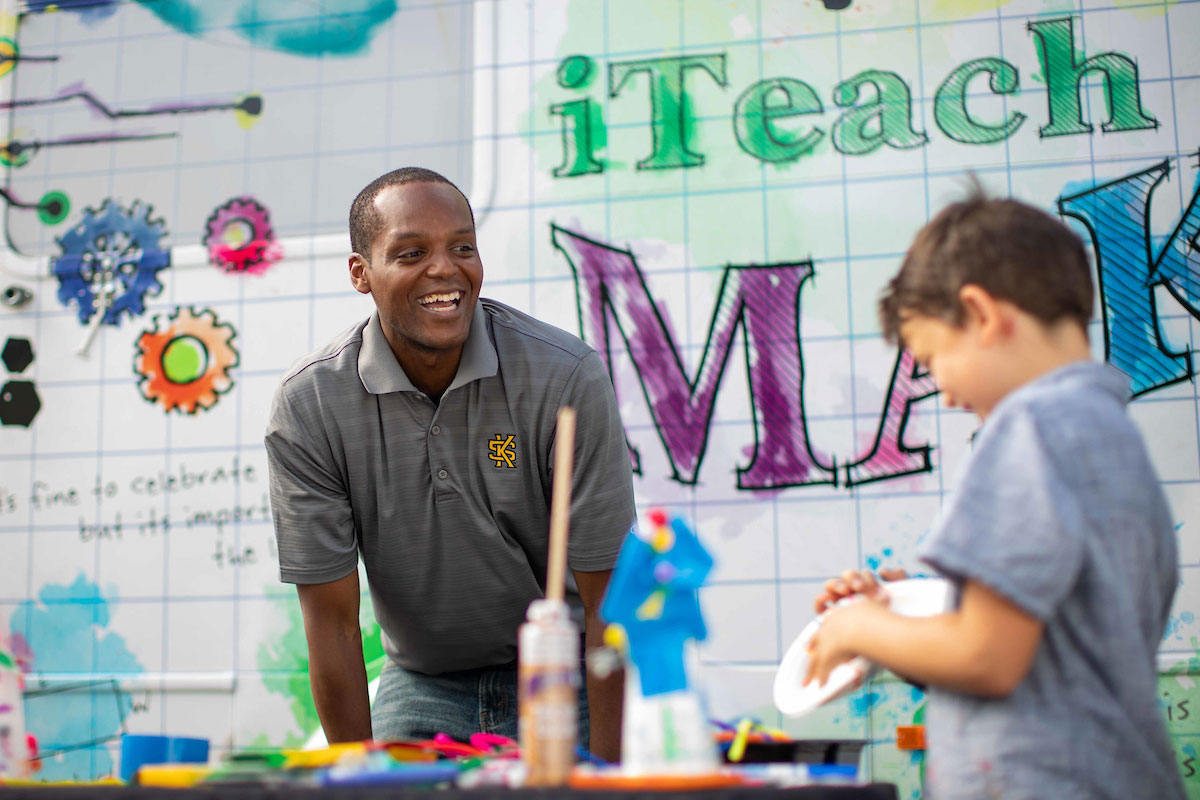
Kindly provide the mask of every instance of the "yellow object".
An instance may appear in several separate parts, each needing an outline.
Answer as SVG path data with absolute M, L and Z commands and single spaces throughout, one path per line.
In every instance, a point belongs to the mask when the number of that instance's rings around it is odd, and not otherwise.
M 438 757 L 436 752 L 416 743 L 399 742 L 385 744 L 384 749 L 396 762 L 429 762 L 436 761 Z
M 361 742 L 349 742 L 330 745 L 324 748 L 312 750 L 295 750 L 285 751 L 286 759 L 283 766 L 287 768 L 301 767 L 308 768 L 331 766 L 347 755 L 365 755 L 366 749 L 365 744 Z
M 668 526 L 664 524 L 657 527 L 650 541 L 651 547 L 658 553 L 662 553 L 667 551 L 673 547 L 675 538 L 673 530 Z
M 743 718 L 738 723 L 736 727 L 736 733 L 728 751 L 728 757 L 729 761 L 735 763 L 740 762 L 744 755 L 748 738 L 751 730 L 754 725 L 753 721 L 748 718 Z
M 211 773 L 212 769 L 205 765 L 195 764 L 148 764 L 140 767 L 136 773 L 135 782 L 140 785 L 177 788 L 188 787 L 192 786 Z
M 665 601 L 667 593 L 665 588 L 659 588 L 650 594 L 640 607 L 639 606 L 635 613 L 637 620 L 643 620 L 660 619 L 662 615 L 665 605 Z
M 622 625 L 615 623 L 610 623 L 605 628 L 603 634 L 603 641 L 605 645 L 622 653 L 626 650 L 628 642 L 625 630 Z

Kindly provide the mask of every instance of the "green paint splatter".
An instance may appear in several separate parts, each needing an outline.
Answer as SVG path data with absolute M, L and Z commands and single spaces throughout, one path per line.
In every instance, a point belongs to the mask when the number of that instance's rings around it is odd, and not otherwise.
M 278 607 L 284 612 L 289 623 L 278 639 L 260 644 L 257 655 L 257 663 L 268 691 L 286 697 L 299 733 L 288 733 L 282 745 L 286 747 L 301 747 L 320 727 L 309 683 L 309 660 L 301 610 L 296 593 L 288 591 L 278 591 L 273 598 Z M 380 627 L 375 620 L 369 596 L 365 596 L 360 606 L 360 627 L 362 631 L 364 657 L 369 681 L 378 677 L 386 657 L 383 650 Z M 257 746 L 268 746 L 264 735 L 253 740 Z

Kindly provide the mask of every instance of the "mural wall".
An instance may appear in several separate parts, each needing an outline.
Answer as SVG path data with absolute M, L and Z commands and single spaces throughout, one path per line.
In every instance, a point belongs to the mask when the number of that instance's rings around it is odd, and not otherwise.
M 1182 584 L 1160 655 L 1162 706 L 1193 796 L 1200 797 L 1195 675 L 1200 669 L 1200 408 L 1194 354 L 1200 340 L 1200 1 L 1029 0 L 794 2 L 790 0 L 508 0 L 327 3 L 131 1 L 26 3 L 5 17 L 0 49 L 4 226 L 0 319 L 0 623 L 32 671 L 27 714 L 48 753 L 47 777 L 93 777 L 110 772 L 120 731 L 206 735 L 223 749 L 303 743 L 318 727 L 307 685 L 304 638 L 293 590 L 277 583 L 261 436 L 272 388 L 288 365 L 370 311 L 347 282 L 345 216 L 355 192 L 382 171 L 409 163 L 433 167 L 459 183 L 475 204 L 487 294 L 581 335 L 607 360 L 622 407 L 640 507 L 663 504 L 685 511 L 718 561 L 702 600 L 712 633 L 699 652 L 713 716 L 750 715 L 799 735 L 868 737 L 871 774 L 920 796 L 921 755 L 896 749 L 896 727 L 921 718 L 922 693 L 888 676 L 803 720 L 780 720 L 769 699 L 772 676 L 825 578 L 848 566 L 923 568 L 913 555 L 935 518 L 978 425 L 973 416 L 943 407 L 929 378 L 879 335 L 874 301 L 917 229 L 943 205 L 965 194 L 968 169 L 994 194 L 1012 195 L 1059 214 L 1090 243 L 1098 283 L 1093 352 L 1129 374 L 1137 397 L 1130 411 L 1144 432 L 1179 525 Z M 363 626 L 372 672 L 380 667 L 379 633 L 365 604 Z

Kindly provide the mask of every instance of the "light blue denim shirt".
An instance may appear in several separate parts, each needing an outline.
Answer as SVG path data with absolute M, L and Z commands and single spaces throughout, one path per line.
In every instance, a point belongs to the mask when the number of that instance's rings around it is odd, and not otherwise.
M 1157 698 L 1156 656 L 1177 584 L 1177 544 L 1170 511 L 1138 430 L 1127 416 L 1128 380 L 1114 368 L 1091 362 L 1077 362 L 1036 379 L 1005 396 L 979 431 L 959 484 L 920 557 L 961 587 L 968 580 L 986 585 L 1044 623 L 1044 632 L 1029 673 L 1007 698 L 989 699 L 931 688 L 927 713 L 927 797 L 958 800 L 973 798 L 1184 798 L 1183 786 Z

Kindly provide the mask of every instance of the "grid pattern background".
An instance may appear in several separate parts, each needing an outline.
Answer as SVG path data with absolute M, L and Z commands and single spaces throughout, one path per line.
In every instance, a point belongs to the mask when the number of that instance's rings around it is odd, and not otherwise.
M 36 627 L 56 604 L 91 615 L 91 651 L 53 667 L 65 687 L 119 672 L 135 703 L 122 722 L 126 729 L 208 735 L 225 748 L 303 740 L 314 721 L 291 710 L 297 690 L 278 688 L 297 666 L 295 604 L 277 582 L 270 525 L 260 516 L 217 526 L 205 513 L 262 507 L 266 465 L 260 437 L 273 385 L 286 366 L 368 312 L 369 304 L 346 287 L 342 233 L 348 201 L 375 174 L 405 163 L 426 163 L 460 182 L 476 207 L 487 294 L 580 334 L 582 313 L 571 266 L 551 241 L 551 224 L 632 253 L 691 379 L 704 352 L 722 275 L 729 265 L 812 261 L 798 310 L 807 430 L 818 457 L 844 464 L 865 453 L 877 428 L 895 354 L 880 338 L 873 301 L 920 224 L 963 191 L 968 168 L 990 189 L 1054 211 L 1060 197 L 1168 161 L 1172 174 L 1154 193 L 1150 227 L 1157 243 L 1170 233 L 1196 190 L 1200 141 L 1200 1 L 856 2 L 843 11 L 779 0 L 562 0 L 447 2 L 406 4 L 354 55 L 299 55 L 246 45 L 226 20 L 185 35 L 130 1 L 99 21 L 68 13 L 25 16 L 14 36 L 24 56 L 57 55 L 58 61 L 19 62 L 5 80 L 11 98 L 51 98 L 81 84 L 113 108 L 216 105 L 259 92 L 264 112 L 247 130 L 221 110 L 111 120 L 74 101 L 14 107 L 8 113 L 9 140 L 50 142 L 85 135 L 170 137 L 40 149 L 6 173 L 6 191 L 26 203 L 57 189 L 71 197 L 72 212 L 58 227 L 10 203 L 5 224 L 12 253 L 3 268 L 37 290 L 29 307 L 0 313 L 0 337 L 28 336 L 37 356 L 27 371 L 43 402 L 33 426 L 0 426 L 0 486 L 16 499 L 9 513 L 0 497 L 0 624 L 39 642 Z M 676 482 L 632 361 L 624 351 L 613 352 L 614 377 L 630 440 L 641 457 L 638 503 L 685 510 L 719 564 L 702 596 L 711 634 L 697 653 L 712 712 L 723 719 L 748 713 L 802 735 L 869 737 L 872 772 L 915 794 L 918 768 L 893 746 L 896 725 L 909 723 L 922 698 L 908 686 L 885 679 L 802 720 L 781 720 L 769 701 L 774 667 L 811 615 L 811 601 L 824 579 L 846 567 L 921 566 L 914 558 L 966 454 L 975 419 L 932 398 L 914 404 L 904 442 L 933 445 L 933 471 L 854 487 L 800 486 L 763 493 L 738 489 L 736 472 L 760 439 L 747 382 L 746 342 L 739 331 L 717 395 L 695 484 Z M 165 223 L 173 263 L 143 316 L 102 327 L 85 359 L 74 355 L 85 332 L 74 307 L 60 305 L 46 264 L 67 229 L 108 197 L 152 204 Z M 1188 668 L 1200 636 L 1200 537 L 1200 401 L 1194 380 L 1146 393 L 1132 405 L 1180 524 L 1182 579 L 1161 656 L 1164 672 Z M 130 366 L 139 332 L 180 305 L 211 309 L 236 330 L 235 387 L 206 412 L 170 415 L 140 397 Z M 1102 74 L 1089 71 L 1079 92 L 1091 134 L 1042 138 L 1048 93 L 1030 22 L 1071 18 L 1076 50 L 1086 57 L 1112 51 L 1136 60 L 1142 107 L 1159 121 L 1156 129 L 1102 133 L 1108 109 Z M 825 132 L 813 153 L 783 165 L 763 163 L 738 146 L 732 122 L 737 99 L 755 82 L 783 76 L 811 85 L 824 109 L 789 125 Z M 829 143 L 840 114 L 833 87 L 870 68 L 896 74 L 911 93 L 911 128 L 928 136 L 922 145 L 844 156 Z M 611 66 L 652 59 L 722 57 L 724 86 L 700 68 L 684 73 L 688 143 L 705 163 L 685 169 L 637 169 L 654 147 L 649 77 L 642 71 L 613 92 Z M 210 211 L 240 194 L 267 206 L 285 257 L 261 275 L 226 275 L 208 264 L 200 244 Z M 1016 111 L 1027 117 L 1015 134 L 987 146 L 954 142 L 935 124 L 934 93 L 954 67 L 985 55 L 1005 59 L 1019 71 L 1020 91 L 996 95 L 977 77 L 965 99 L 974 117 L 994 125 Z M 586 98 L 604 130 L 599 173 L 559 178 L 571 132 L 551 107 Z M 1197 351 L 1197 321 L 1163 289 L 1158 297 L 1159 326 L 1175 349 Z M 32 701 L 47 705 L 85 696 L 95 720 L 106 720 L 112 691 L 61 691 Z M 572 89 L 556 79 L 564 58 L 583 55 L 593 78 Z M 1183 764 L 1200 729 L 1168 716 Z M 1164 713 L 1192 695 L 1184 684 L 1164 676 Z M 81 745 L 113 732 L 98 722 L 61 746 Z M 1091 334 L 1101 358 L 1104 332 L 1098 317 Z M 166 536 L 150 522 L 165 516 L 174 522 Z M 151 491 L 172 475 L 175 489 Z

